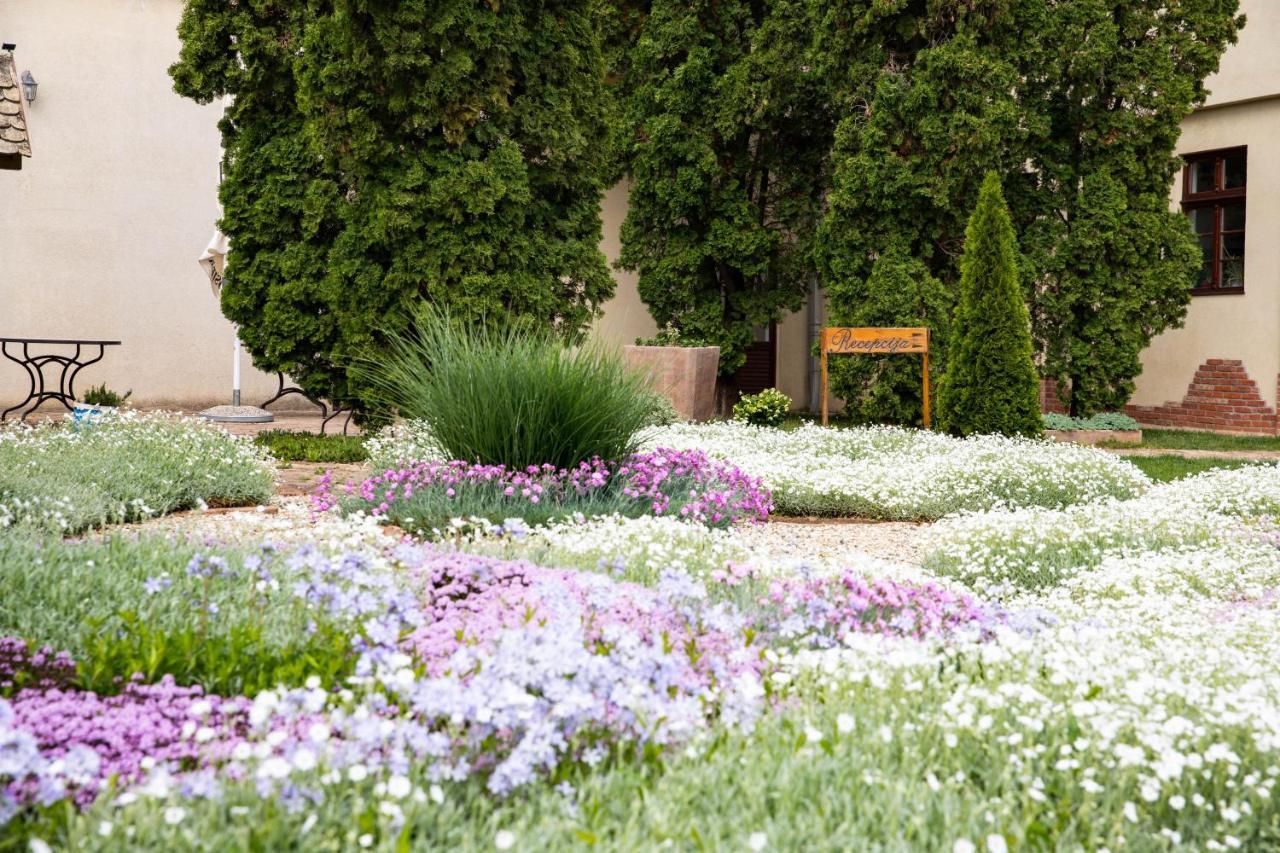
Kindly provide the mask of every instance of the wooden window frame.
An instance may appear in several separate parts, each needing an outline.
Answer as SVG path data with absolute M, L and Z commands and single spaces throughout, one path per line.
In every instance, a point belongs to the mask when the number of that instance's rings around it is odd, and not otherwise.
M 1183 156 L 1181 209 L 1185 216 L 1195 210 L 1209 208 L 1214 210 L 1213 237 L 1213 262 L 1210 280 L 1207 286 L 1197 283 L 1191 290 L 1192 295 L 1244 295 L 1246 282 L 1237 287 L 1223 287 L 1221 283 L 1223 262 L 1222 249 L 1224 233 L 1247 235 L 1247 172 L 1248 166 L 1247 145 L 1228 148 L 1189 153 Z M 1212 160 L 1215 164 L 1214 190 L 1191 193 L 1192 171 L 1194 165 Z M 1225 160 L 1234 155 L 1242 155 L 1245 159 L 1246 176 L 1244 185 L 1233 188 L 1216 189 L 1225 185 Z M 1246 205 L 1245 224 L 1243 228 L 1226 232 L 1223 226 L 1223 207 L 1228 203 L 1242 203 Z

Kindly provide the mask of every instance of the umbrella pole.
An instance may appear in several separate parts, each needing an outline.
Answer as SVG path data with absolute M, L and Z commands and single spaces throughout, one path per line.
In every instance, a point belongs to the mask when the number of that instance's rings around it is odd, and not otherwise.
M 241 402 L 241 382 L 240 353 L 241 347 L 237 332 L 234 336 L 233 361 L 233 385 L 232 406 L 240 406 Z

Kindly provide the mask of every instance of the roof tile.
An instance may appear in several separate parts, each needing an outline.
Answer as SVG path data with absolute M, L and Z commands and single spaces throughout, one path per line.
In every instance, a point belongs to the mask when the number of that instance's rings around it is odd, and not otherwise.
M 12 155 L 16 154 L 31 156 L 31 149 L 21 92 L 20 80 L 12 51 L 0 51 L 0 155 Z

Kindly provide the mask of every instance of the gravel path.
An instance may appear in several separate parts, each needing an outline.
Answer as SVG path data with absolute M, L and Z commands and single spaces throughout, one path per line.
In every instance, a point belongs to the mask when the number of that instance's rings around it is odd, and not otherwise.
M 829 562 L 837 562 L 846 557 L 870 556 L 891 562 L 918 565 L 921 559 L 921 547 L 929 525 L 909 522 L 872 522 L 849 520 L 789 520 L 769 522 L 763 525 L 741 527 L 735 533 L 752 551 L 778 558 L 816 558 Z

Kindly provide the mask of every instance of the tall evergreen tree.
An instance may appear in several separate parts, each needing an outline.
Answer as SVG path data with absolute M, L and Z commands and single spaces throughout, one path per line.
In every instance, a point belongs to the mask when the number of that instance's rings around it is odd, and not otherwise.
M 1203 83 L 1244 22 L 1236 0 L 1079 0 L 1067 4 L 1036 0 L 1026 28 L 1040 35 L 1025 45 L 1017 96 L 1024 112 L 1037 115 L 1027 155 L 1025 186 L 1034 199 L 1034 217 L 1020 229 L 1027 290 L 1043 373 L 1070 388 L 1069 408 L 1077 416 L 1119 408 L 1128 401 L 1141 368 L 1139 355 L 1155 335 L 1182 322 L 1202 257 L 1183 215 L 1169 210 L 1169 188 L 1180 163 L 1173 155 L 1182 120 L 1207 96 Z
M 997 174 L 990 171 L 984 180 L 975 209 L 968 224 L 962 256 L 959 302 L 955 312 L 951 353 L 938 392 L 938 424 L 942 430 L 961 435 L 996 433 L 1008 435 L 1039 436 L 1042 432 L 1039 401 L 1039 381 L 1033 359 L 1029 316 L 1018 281 L 1016 240 Z
M 1139 355 L 1156 333 L 1182 322 L 1199 254 L 1186 222 L 1168 209 L 1168 191 L 1177 162 L 1172 153 L 1182 119 L 1205 98 L 1203 83 L 1242 24 L 1236 0 L 1078 0 L 918 0 L 868 7 L 813 1 L 811 26 L 844 115 L 837 130 L 831 192 L 818 255 L 833 318 L 858 317 L 875 263 L 891 244 L 903 245 L 954 296 L 963 223 L 977 196 L 977 179 L 989 168 L 1001 172 L 1015 229 L 1021 240 L 1024 296 L 1031 307 L 1034 341 L 1043 373 L 1072 387 L 1071 409 L 1080 414 L 1123 406 L 1140 368 Z M 916 381 L 906 364 L 885 369 L 863 360 L 845 359 L 833 367 L 833 391 L 854 400 L 890 399 L 870 392 L 876 383 L 892 382 L 900 396 L 913 395 Z M 902 412 L 889 404 L 858 409 L 867 418 L 899 419 Z
M 401 330 L 414 302 L 432 300 L 461 317 L 500 314 L 556 328 L 567 337 L 580 335 L 614 287 L 598 245 L 607 149 L 603 59 L 590 0 L 511 0 L 500 4 L 442 0 L 311 0 L 307 3 L 188 1 L 180 27 L 183 54 L 171 71 L 179 92 L 204 102 L 224 93 L 236 97 L 224 123 L 223 230 L 232 240 L 222 304 L 260 368 L 288 371 L 308 393 L 359 405 L 363 391 L 347 368 L 379 343 L 380 332 Z
M 827 90 L 812 61 L 803 0 L 654 0 L 642 4 L 613 7 L 609 19 L 625 46 L 614 53 L 624 104 L 622 157 L 631 179 L 630 208 L 622 230 L 621 265 L 639 272 L 639 292 L 656 321 L 721 346 L 721 374 L 731 373 L 742 365 L 754 329 L 800 307 L 814 272 L 812 242 L 820 215 L 834 117 Z

